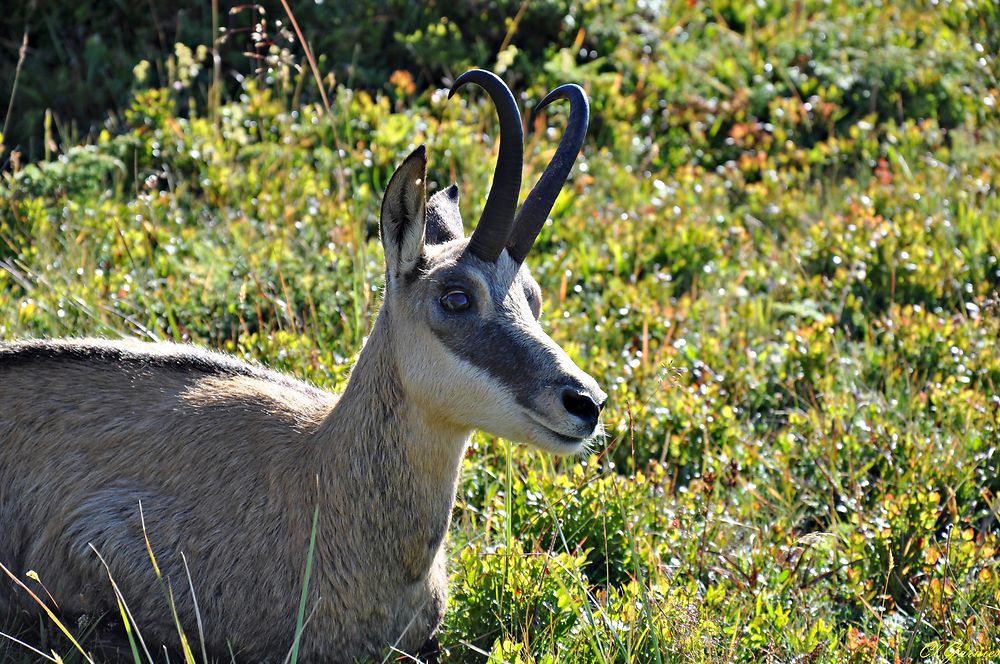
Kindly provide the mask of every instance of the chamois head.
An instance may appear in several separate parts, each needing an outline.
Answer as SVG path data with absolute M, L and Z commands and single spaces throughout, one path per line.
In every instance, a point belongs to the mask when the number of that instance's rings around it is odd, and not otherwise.
M 466 239 L 458 203 L 458 187 L 453 185 L 425 200 L 426 160 L 424 146 L 417 148 L 392 175 L 382 203 L 380 226 L 386 262 L 386 293 L 383 308 L 397 334 L 397 364 L 404 390 L 432 417 L 461 429 L 476 428 L 560 454 L 576 452 L 599 431 L 599 415 L 607 397 L 591 376 L 581 371 L 537 323 L 541 312 L 541 290 L 523 263 L 582 146 L 588 119 L 587 99 L 582 89 L 574 85 L 561 86 L 545 97 L 539 108 L 560 97 L 571 101 L 570 122 L 554 157 L 516 215 L 523 156 L 522 121 L 513 96 L 502 80 L 487 71 L 471 70 L 457 79 L 451 93 L 469 81 L 485 89 L 497 107 L 501 132 L 500 149 L 493 184 L 476 230 Z

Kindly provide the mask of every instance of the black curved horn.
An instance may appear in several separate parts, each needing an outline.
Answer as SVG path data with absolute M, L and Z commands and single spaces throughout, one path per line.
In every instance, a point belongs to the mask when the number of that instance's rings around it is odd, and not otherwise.
M 508 253 L 516 262 L 521 263 L 529 252 L 574 164 L 583 144 L 589 121 L 589 104 L 586 92 L 577 84 L 565 84 L 551 91 L 535 109 L 533 115 L 557 99 L 568 99 L 571 106 L 570 115 L 566 130 L 558 145 L 555 155 L 535 185 L 529 193 L 515 219 L 513 228 L 507 244 Z
M 497 110 L 500 126 L 500 148 L 491 188 L 481 216 L 467 246 L 475 255 L 484 260 L 494 262 L 502 251 L 510 235 L 520 189 L 523 160 L 523 131 L 520 114 L 514 96 L 502 79 L 490 72 L 478 68 L 464 73 L 456 79 L 449 93 L 449 98 L 463 85 L 471 82 L 483 88 L 490 96 Z

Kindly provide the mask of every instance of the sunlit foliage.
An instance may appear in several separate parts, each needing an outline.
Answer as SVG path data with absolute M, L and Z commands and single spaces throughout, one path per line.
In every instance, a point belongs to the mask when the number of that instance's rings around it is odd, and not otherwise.
M 586 85 L 594 104 L 590 139 L 529 260 L 545 294 L 543 326 L 611 392 L 604 438 L 587 458 L 558 461 L 477 433 L 466 460 L 451 536 L 454 599 L 441 637 L 447 661 L 574 662 L 887 662 L 1000 660 L 1000 314 L 1000 100 L 996 6 L 988 2 L 893 3 L 715 2 L 585 3 L 559 18 L 557 47 L 500 53 L 518 80 L 528 111 L 553 85 L 570 79 Z M 4 174 L 0 196 L 0 338 L 91 334 L 191 341 L 259 360 L 327 388 L 339 389 L 377 310 L 382 267 L 376 226 L 380 194 L 395 164 L 419 143 L 428 145 L 431 191 L 458 181 L 466 219 L 476 219 L 493 170 L 494 111 L 478 96 L 448 101 L 443 82 L 421 89 L 402 61 L 387 94 L 334 85 L 329 114 L 318 104 L 303 103 L 277 78 L 246 77 L 240 95 L 212 109 L 190 80 L 162 88 L 138 87 L 120 130 Z M 532 183 L 551 156 L 563 122 L 558 105 L 528 123 L 525 180 Z M 475 63 L 448 26 L 400 36 L 419 58 L 454 56 L 456 71 Z M 208 53 L 195 48 L 175 52 L 198 81 Z M 510 45 L 533 36 L 524 25 L 512 28 Z M 316 87 L 303 66 L 292 88 Z

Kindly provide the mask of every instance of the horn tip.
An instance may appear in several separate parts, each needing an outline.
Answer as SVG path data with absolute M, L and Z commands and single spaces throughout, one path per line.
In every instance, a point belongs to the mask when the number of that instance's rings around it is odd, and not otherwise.
M 451 99 L 456 92 L 460 88 L 477 74 L 475 72 L 482 71 L 478 69 L 471 69 L 458 76 L 453 82 L 448 94 L 448 98 Z
M 492 79 L 494 83 L 498 82 L 506 86 L 496 74 L 490 71 L 479 68 L 473 68 L 460 75 L 454 80 L 449 92 L 448 98 L 450 99 L 460 87 L 469 82 L 476 83 L 482 86 L 488 85 L 488 81 Z
M 573 83 L 568 83 L 559 86 L 548 93 L 538 105 L 533 110 L 533 116 L 547 106 L 552 103 L 560 99 L 566 99 L 575 105 L 580 103 L 584 108 L 589 110 L 589 100 L 585 91 L 580 85 Z

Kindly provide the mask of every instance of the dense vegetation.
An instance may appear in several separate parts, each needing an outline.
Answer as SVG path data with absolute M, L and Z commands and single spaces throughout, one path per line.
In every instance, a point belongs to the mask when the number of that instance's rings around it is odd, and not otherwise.
M 35 164 L 7 153 L 0 198 L 0 338 L 92 334 L 192 341 L 258 360 L 334 390 L 340 389 L 378 306 L 382 266 L 376 226 L 380 194 L 395 164 L 415 145 L 427 143 L 432 189 L 459 181 L 466 220 L 476 220 L 491 176 L 496 131 L 492 108 L 479 94 L 448 102 L 438 75 L 476 64 L 507 72 L 528 110 L 557 83 L 577 80 L 591 93 L 593 116 L 589 141 L 529 260 L 546 296 L 544 326 L 611 394 L 604 439 L 588 458 L 559 460 L 477 433 L 466 460 L 452 532 L 453 599 L 441 640 L 447 661 L 572 662 L 875 662 L 1000 660 L 1000 149 L 1000 12 L 991 0 L 923 3 L 811 2 L 639 2 L 525 3 L 535 18 L 526 22 L 512 3 L 501 37 L 438 12 L 426 28 L 393 34 L 390 51 L 354 50 L 356 71 L 390 76 L 378 92 L 333 79 L 326 111 L 298 42 L 276 40 L 257 74 L 245 59 L 224 64 L 247 74 L 233 93 L 213 73 L 210 47 L 177 45 L 170 57 L 137 66 L 128 108 L 90 143 L 63 142 Z M 525 180 L 531 184 L 550 158 L 563 121 L 556 105 L 529 123 Z M 142 84 L 150 67 L 163 73 L 162 87 Z M 21 626 L 20 635 L 37 642 L 38 627 Z M 0 656 L 20 657 L 20 646 L 5 644 Z M 73 648 L 55 639 L 49 645 L 69 657 Z M 345 65 L 320 61 L 323 73 Z

